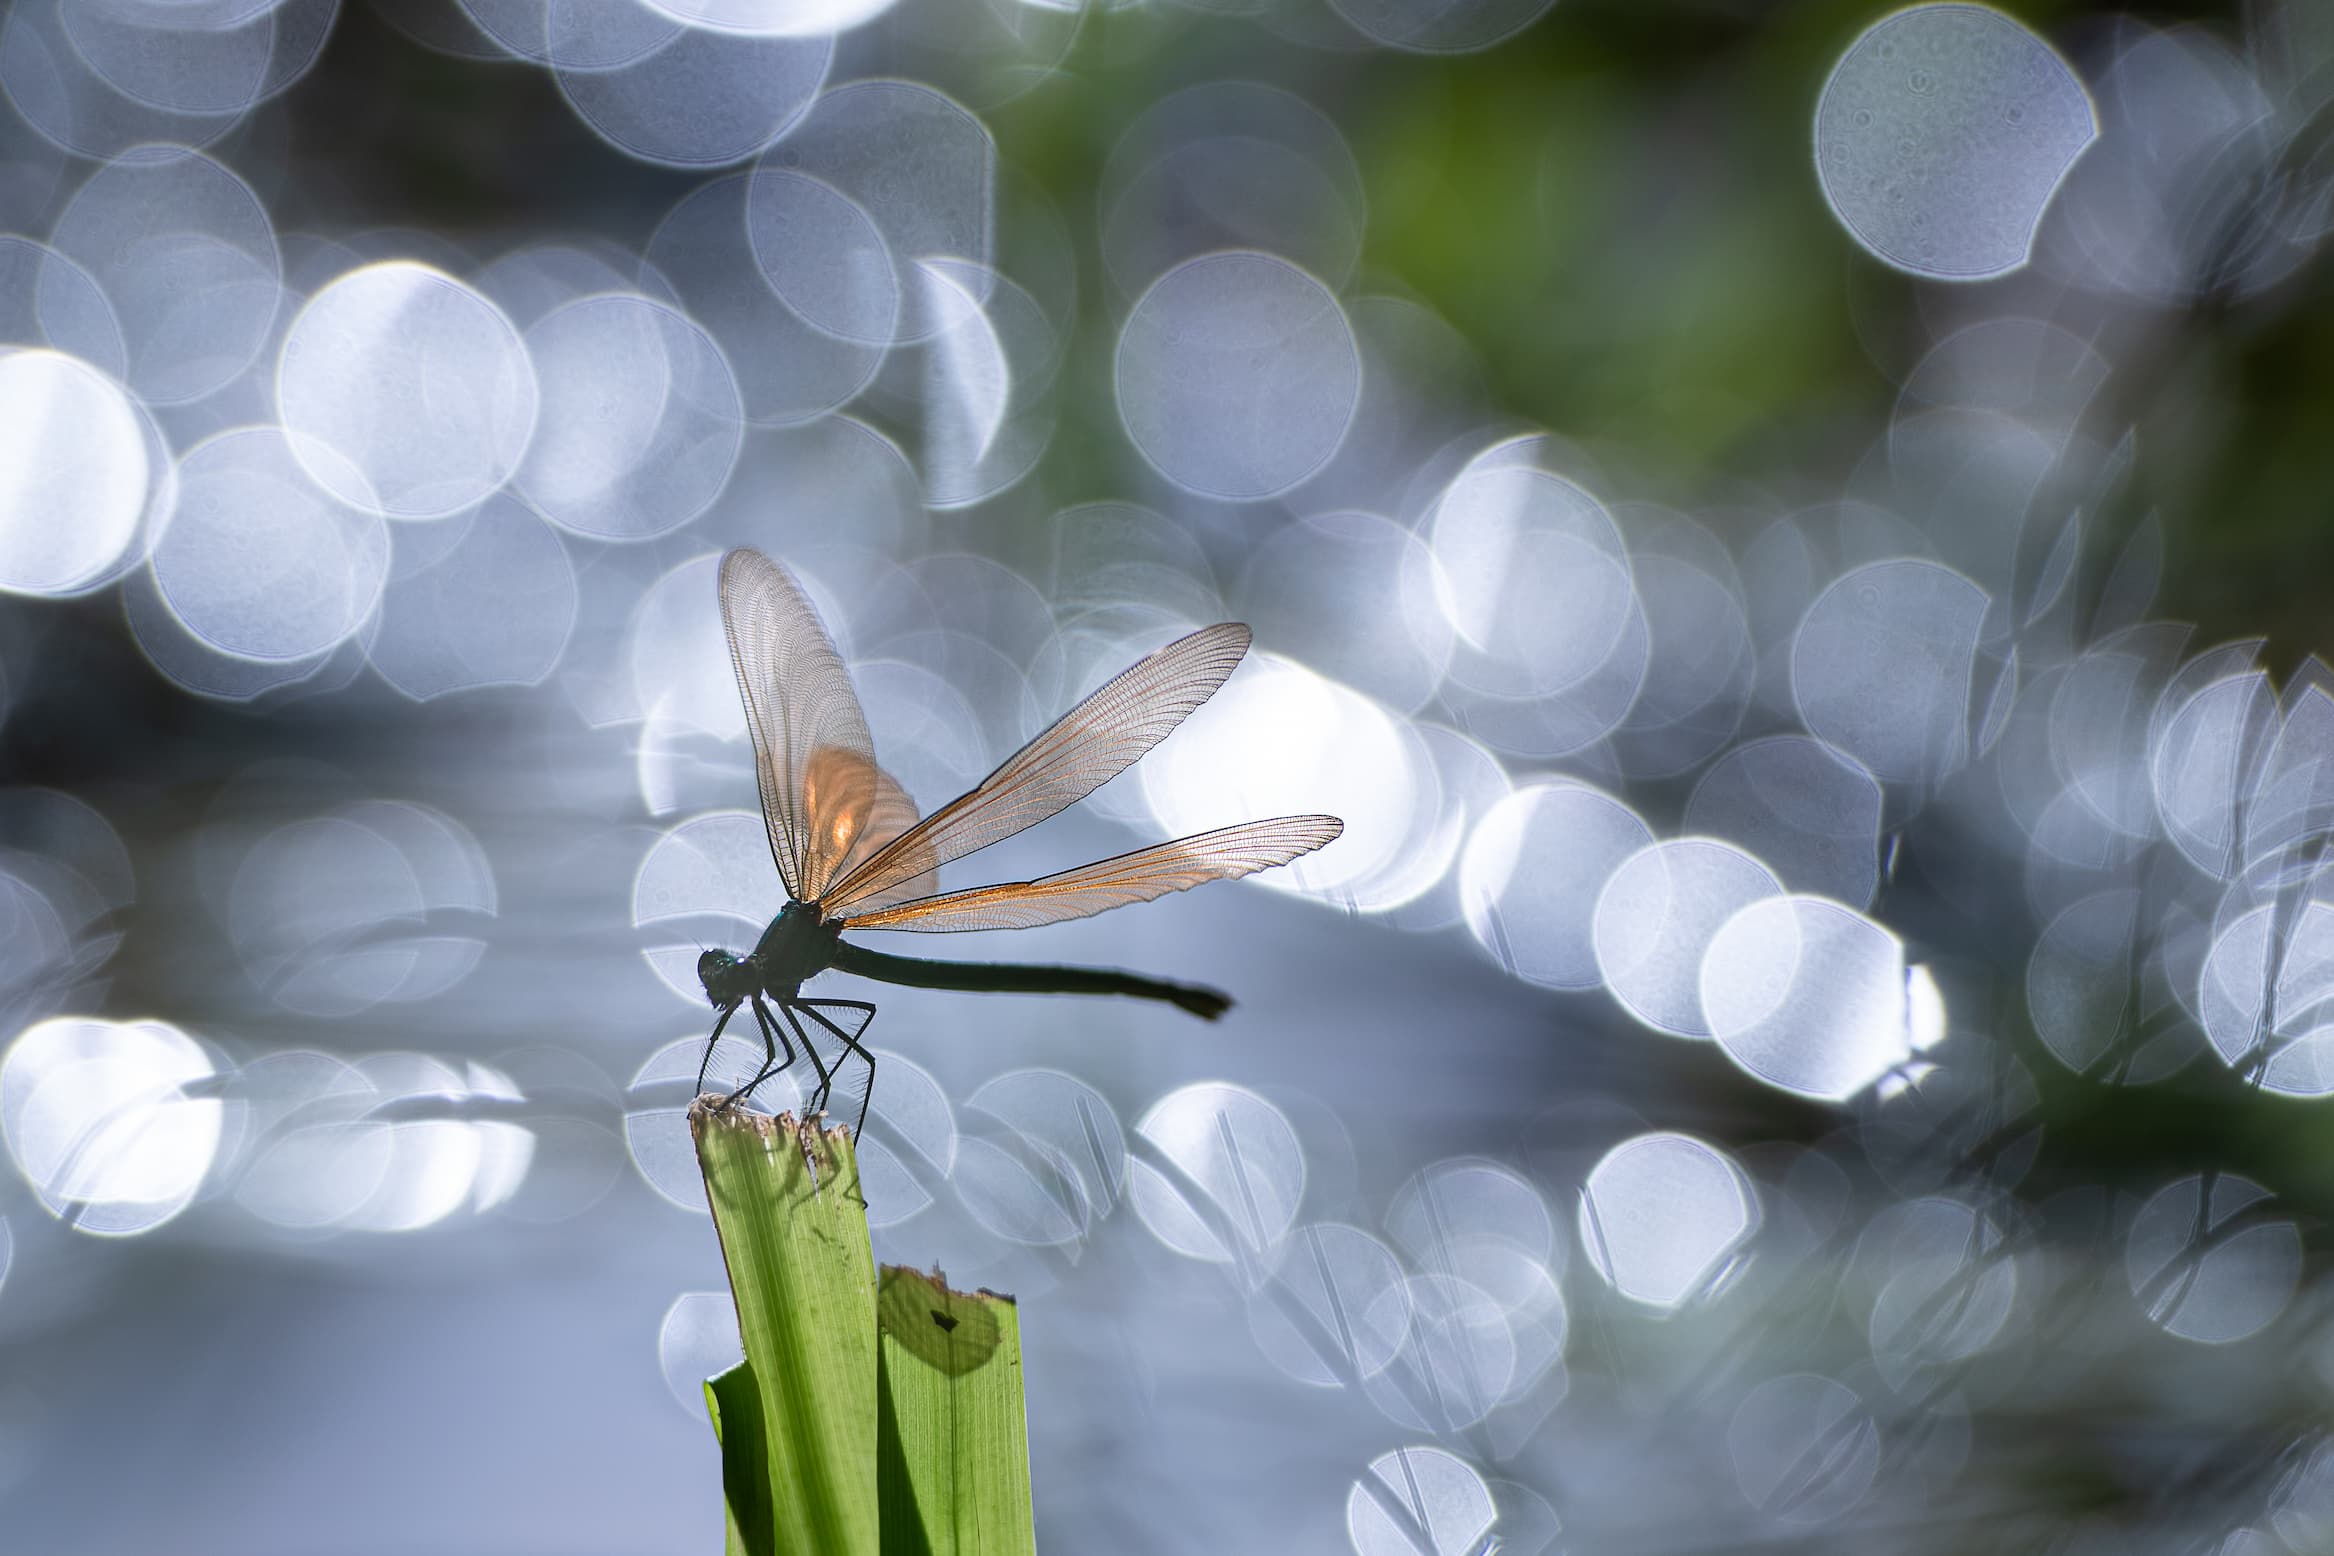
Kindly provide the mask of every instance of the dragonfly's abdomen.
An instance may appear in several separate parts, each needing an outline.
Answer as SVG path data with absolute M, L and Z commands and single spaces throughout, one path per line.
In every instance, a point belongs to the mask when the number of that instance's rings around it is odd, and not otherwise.
M 844 972 L 906 986 L 977 992 L 1089 994 L 1114 994 L 1166 1001 L 1205 1019 L 1216 1020 L 1231 1006 L 1230 997 L 1212 988 L 1174 983 L 1114 969 L 1036 965 L 941 961 L 890 955 L 848 942 L 837 942 L 831 954 L 832 965 Z

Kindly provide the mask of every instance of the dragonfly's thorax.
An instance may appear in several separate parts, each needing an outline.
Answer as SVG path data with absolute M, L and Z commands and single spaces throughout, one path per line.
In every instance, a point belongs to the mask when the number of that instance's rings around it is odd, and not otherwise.
M 766 992 L 790 995 L 802 981 L 831 965 L 841 923 L 823 920 L 816 906 L 790 900 L 766 929 L 753 954 Z

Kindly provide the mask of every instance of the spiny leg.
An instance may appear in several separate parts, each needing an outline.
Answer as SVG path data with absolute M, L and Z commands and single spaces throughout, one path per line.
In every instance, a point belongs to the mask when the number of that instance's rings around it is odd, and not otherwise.
M 819 1158 L 814 1143 L 818 1130 L 813 1121 L 821 1115 L 832 1084 L 832 1077 L 824 1066 L 813 1044 L 796 1019 L 788 1001 L 779 1000 L 778 1013 L 791 1028 L 820 1077 L 818 1088 L 807 1101 L 801 1115 L 802 1128 L 798 1137 L 804 1164 L 816 1193 L 820 1182 Z M 779 1024 L 779 1017 L 768 1017 L 773 1027 Z
M 756 995 L 752 1000 L 756 1022 L 765 1043 L 766 1061 L 754 1076 L 725 1099 L 724 1106 L 732 1104 L 749 1095 L 764 1080 L 790 1066 L 797 1056 L 776 1022 L 770 1018 L 760 996 Z M 780 1045 L 785 1048 L 786 1057 L 782 1064 L 777 1057 Z
M 780 1013 L 793 1028 L 805 1051 L 811 1055 L 814 1066 L 818 1068 L 820 1076 L 820 1087 L 805 1109 L 805 1117 L 822 1114 L 830 1097 L 835 1074 L 824 1067 L 808 1034 L 801 1025 L 795 1003 L 781 1001 L 779 1007 Z
M 798 1008 L 818 1022 L 837 1037 L 847 1052 L 857 1055 L 867 1067 L 867 1080 L 857 1123 L 853 1131 L 854 1140 L 861 1134 L 871 1101 L 875 1072 L 875 1057 L 859 1040 L 874 1016 L 876 1008 L 870 1003 L 845 1000 L 798 1001 Z M 848 1033 L 822 1013 L 822 1008 L 852 1009 L 863 1013 L 865 1018 L 854 1032 Z M 810 1042 L 805 1034 L 806 1048 Z
M 716 1024 L 708 1040 L 696 1082 L 696 1089 L 692 1096 L 703 1094 L 711 1059 L 726 1026 L 738 1006 L 734 1004 L 722 1009 Z
M 747 1097 L 771 1071 L 777 1059 L 773 1035 L 762 1014 L 760 1000 L 756 997 L 754 1004 L 756 1022 L 764 1041 L 766 1057 L 764 1065 L 749 1079 L 722 1099 L 718 1105 L 726 1109 Z
M 792 1016 L 790 1003 L 782 1000 L 779 1004 L 779 1012 L 792 1027 L 819 1078 L 819 1085 L 806 1103 L 802 1116 L 805 1122 L 822 1112 L 832 1085 L 832 1076 L 817 1053 L 815 1047 Z M 777 1017 L 769 1017 L 772 1027 L 780 1025 Z

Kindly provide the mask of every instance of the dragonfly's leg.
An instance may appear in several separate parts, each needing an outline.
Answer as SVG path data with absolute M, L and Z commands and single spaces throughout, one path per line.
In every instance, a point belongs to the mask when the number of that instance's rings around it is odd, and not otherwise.
M 768 1038 L 775 1040 L 775 1044 L 784 1051 L 785 1057 L 772 1067 L 766 1068 L 763 1079 L 788 1069 L 799 1057 L 783 1026 L 758 997 L 755 1002 L 758 1020 L 764 1024 Z
M 816 1128 L 812 1121 L 822 1113 L 832 1081 L 807 1033 L 802 1028 L 792 1002 L 781 999 L 778 1003 L 778 1016 L 770 1018 L 773 1026 L 778 1026 L 780 1017 L 791 1028 L 821 1079 L 813 1096 L 808 1099 L 801 1115 L 804 1127 L 799 1136 L 803 1161 L 816 1193 L 820 1180 L 819 1158 L 814 1143 Z M 792 1063 L 792 1050 L 790 1046 L 788 1063 Z
M 823 1111 L 832 1086 L 832 1076 L 794 1014 L 795 1008 L 793 1002 L 781 1000 L 778 1009 L 801 1040 L 803 1049 L 819 1077 L 818 1086 L 804 1107 L 803 1116 L 806 1121 Z
M 733 1103 L 749 1095 L 764 1080 L 793 1062 L 795 1055 L 791 1044 L 786 1042 L 785 1034 L 770 1016 L 758 995 L 753 1001 L 756 1022 L 765 1043 L 765 1063 L 747 1082 L 730 1095 L 726 1102 Z M 788 1058 L 782 1064 L 778 1058 L 778 1049 L 783 1043 Z
M 708 1040 L 696 1082 L 696 1089 L 692 1096 L 704 1093 L 705 1082 L 711 1059 L 726 1026 L 737 1006 L 733 1004 L 721 1010 L 718 1020 Z
M 867 1079 L 858 1120 L 853 1132 L 855 1140 L 863 1131 L 866 1115 L 871 1102 L 875 1073 L 875 1056 L 858 1041 L 874 1017 L 875 1007 L 867 1002 L 840 1000 L 802 1001 L 799 1008 L 836 1036 L 848 1053 L 854 1054 L 866 1065 Z M 823 1008 L 849 1009 L 861 1012 L 864 1018 L 854 1032 L 848 1032 L 822 1013 Z

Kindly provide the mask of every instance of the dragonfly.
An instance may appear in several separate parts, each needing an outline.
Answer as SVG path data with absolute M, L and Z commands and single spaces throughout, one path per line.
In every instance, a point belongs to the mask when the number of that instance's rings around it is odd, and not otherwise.
M 752 744 L 762 816 L 787 899 L 749 953 L 705 949 L 696 966 L 706 996 L 718 1014 L 697 1079 L 701 1094 L 714 1050 L 736 1011 L 749 1007 L 765 1048 L 761 1069 L 715 1105 L 731 1106 L 805 1056 L 819 1078 L 805 1113 L 822 1113 L 848 1060 L 864 1063 L 866 1084 L 854 1133 L 864 1127 L 876 1061 L 862 1041 L 877 1008 L 864 1000 L 804 998 L 803 982 L 829 969 L 896 985 L 956 991 L 1120 995 L 1166 1002 L 1203 1019 L 1218 1019 L 1232 1003 L 1224 992 L 1113 969 L 924 959 L 881 952 L 842 937 L 863 930 L 950 932 L 1032 927 L 1067 921 L 1285 864 L 1338 838 L 1344 824 L 1332 815 L 1287 816 L 1232 825 L 1135 850 L 1034 879 L 942 892 L 936 871 L 1050 818 L 1133 765 L 1211 697 L 1243 659 L 1251 633 L 1237 622 L 1208 626 L 1171 642 L 1118 674 L 1028 742 L 969 791 L 923 817 L 899 783 L 877 765 L 865 714 L 832 641 L 794 577 L 760 552 L 742 547 L 724 555 L 718 576 L 721 611 Z M 815 1026 L 838 1046 L 831 1070 L 810 1038 Z

